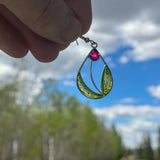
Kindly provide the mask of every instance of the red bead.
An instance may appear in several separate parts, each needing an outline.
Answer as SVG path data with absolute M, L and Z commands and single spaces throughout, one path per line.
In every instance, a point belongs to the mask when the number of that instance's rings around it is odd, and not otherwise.
M 97 50 L 95 49 L 93 49 L 90 54 L 90 58 L 95 61 L 99 59 L 99 54 Z

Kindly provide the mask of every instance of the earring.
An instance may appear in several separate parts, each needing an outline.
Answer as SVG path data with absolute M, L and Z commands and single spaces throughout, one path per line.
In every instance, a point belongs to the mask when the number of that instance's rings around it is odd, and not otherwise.
M 81 93 L 85 96 L 92 99 L 99 99 L 104 97 L 111 91 L 113 84 L 113 80 L 111 72 L 107 64 L 101 55 L 97 50 L 98 44 L 92 40 L 83 36 L 81 36 L 79 37 L 87 43 L 91 43 L 90 44 L 92 48 L 92 49 L 88 55 L 83 62 L 78 72 L 77 77 L 77 86 Z M 94 81 L 92 74 L 92 62 L 94 61 L 98 61 L 96 60 L 100 59 L 102 60 L 104 64 L 104 68 L 101 77 L 101 90 L 97 87 Z M 81 73 L 80 73 L 83 66 L 89 57 L 90 61 L 90 77 L 92 82 L 94 86 L 97 91 L 98 92 L 95 92 L 88 87 L 83 80 L 82 77 Z

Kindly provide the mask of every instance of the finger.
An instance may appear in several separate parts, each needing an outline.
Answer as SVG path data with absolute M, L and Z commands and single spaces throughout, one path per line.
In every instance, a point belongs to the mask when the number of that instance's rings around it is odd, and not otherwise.
M 28 47 L 26 42 L 21 35 L 13 26 L 7 24 L 9 23 L 0 15 L 0 49 L 4 51 L 6 53 L 13 57 L 18 58 L 24 57 L 27 53 L 28 51 Z
M 60 44 L 54 43 L 41 37 L 36 35 L 36 34 L 29 32 L 28 31 L 28 36 L 27 34 L 26 38 L 29 42 L 30 48 L 30 50 L 34 57 L 41 62 L 50 62 L 56 59 L 59 54 L 59 51 L 62 50 L 68 46 L 66 43 L 66 45 L 62 45 Z
M 91 4 L 91 0 L 65 0 L 65 1 L 70 8 L 72 8 L 72 9 L 79 20 L 80 20 L 82 28 L 82 34 L 84 34 L 89 30 L 92 20 L 92 13 Z
M 4 4 L 25 24 L 30 28 L 36 33 L 41 36 L 49 40 L 61 43 L 69 43 L 73 41 L 78 38 L 81 33 L 81 25 L 77 18 L 76 18 L 71 10 L 66 4 L 63 0 L 12 0 L 4 0 Z
M 28 48 L 36 59 L 42 62 L 48 62 L 52 61 L 57 57 L 59 52 L 68 46 L 68 44 L 60 44 L 52 42 L 39 36 L 34 33 L 18 19 L 17 19 L 15 15 L 12 14 L 4 5 L 0 5 L 0 11 L 2 15 L 6 17 L 6 18 L 11 24 L 13 26 L 22 34 L 24 38 L 28 43 Z

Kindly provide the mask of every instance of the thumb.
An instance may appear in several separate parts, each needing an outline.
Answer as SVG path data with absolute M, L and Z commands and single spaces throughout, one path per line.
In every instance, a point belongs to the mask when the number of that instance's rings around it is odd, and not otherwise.
M 39 35 L 49 40 L 60 43 L 69 43 L 73 41 L 78 38 L 79 35 L 80 37 L 81 31 L 81 25 L 77 18 L 74 15 L 72 11 L 66 4 L 63 0 L 3 0 L 3 4 L 9 9 L 26 25 L 33 31 Z

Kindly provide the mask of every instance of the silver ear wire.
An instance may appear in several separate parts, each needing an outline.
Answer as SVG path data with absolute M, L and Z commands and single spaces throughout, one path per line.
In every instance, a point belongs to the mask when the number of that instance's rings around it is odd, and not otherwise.
M 87 43 L 90 42 L 91 47 L 94 49 L 96 49 L 98 46 L 98 44 L 92 40 L 91 40 L 87 37 L 81 36 L 79 37 Z

